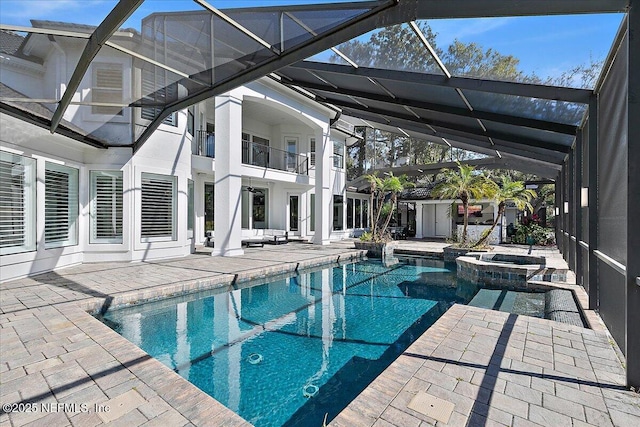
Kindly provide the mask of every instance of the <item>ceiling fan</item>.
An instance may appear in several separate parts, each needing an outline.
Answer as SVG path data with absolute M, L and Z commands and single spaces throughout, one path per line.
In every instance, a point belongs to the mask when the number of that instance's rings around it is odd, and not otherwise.
M 247 189 L 246 190 L 251 193 L 258 194 L 262 194 L 263 192 L 263 190 L 254 188 L 255 187 L 249 186 L 245 188 Z
M 247 191 L 254 194 L 263 194 L 263 190 L 262 189 L 258 189 L 252 186 L 251 177 L 250 180 L 249 186 L 245 187 L 246 191 Z

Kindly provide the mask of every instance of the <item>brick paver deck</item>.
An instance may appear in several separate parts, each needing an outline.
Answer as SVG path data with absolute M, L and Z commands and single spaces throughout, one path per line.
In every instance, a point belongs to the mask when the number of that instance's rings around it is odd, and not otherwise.
M 0 402 L 4 405 L 0 415 L 0 427 L 39 426 L 94 426 L 106 424 L 117 426 L 241 426 L 250 424 L 90 315 L 86 310 L 101 310 L 135 301 L 159 298 L 173 294 L 229 286 L 236 281 L 262 277 L 363 255 L 354 249 L 352 243 L 335 244 L 325 247 L 293 243 L 246 250 L 244 256 L 231 258 L 209 257 L 206 252 L 179 259 L 137 263 L 107 263 L 87 264 L 0 284 Z
M 70 426 L 121 425 L 125 426 L 244 425 L 248 423 L 87 313 L 127 303 L 215 287 L 227 287 L 235 281 L 278 273 L 360 255 L 349 243 L 319 247 L 294 243 L 287 245 L 248 249 L 243 257 L 215 258 L 200 254 L 178 259 L 151 262 L 87 264 L 0 284 L 0 404 L 15 404 L 0 413 L 0 426 Z M 463 306 L 454 306 L 336 418 L 333 425 L 415 426 L 436 424 L 436 420 L 406 407 L 414 396 L 423 392 L 455 404 L 447 425 L 599 425 L 640 426 L 640 396 L 624 389 L 624 370 L 605 328 L 585 329 L 538 319 Z M 596 314 L 588 313 L 591 324 L 598 322 Z M 438 245 L 427 246 L 427 251 L 438 250 Z
M 406 406 L 417 394 L 423 392 L 454 404 L 454 410 L 447 422 L 437 422 L 437 426 L 483 426 L 487 425 L 528 426 L 640 426 L 640 396 L 624 389 L 625 373 L 606 333 L 535 318 L 459 305 L 455 305 L 410 347 L 332 422 L 332 426 L 396 426 L 400 427 L 436 425 L 436 420 Z

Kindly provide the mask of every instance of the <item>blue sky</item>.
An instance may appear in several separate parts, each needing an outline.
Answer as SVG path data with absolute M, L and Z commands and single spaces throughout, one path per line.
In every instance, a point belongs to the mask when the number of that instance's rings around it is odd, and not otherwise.
M 598 60 L 606 57 L 622 18 L 621 14 L 593 15 L 467 19 L 429 20 L 428 22 L 438 35 L 437 42 L 440 47 L 445 48 L 455 39 L 465 42 L 476 42 L 487 48 L 492 48 L 504 54 L 511 54 L 519 58 L 521 67 L 526 73 L 535 72 L 539 77 L 555 76 L 577 64 L 587 64 L 591 59 Z M 118 0 L 0 0 L 0 23 L 17 25 L 30 26 L 29 19 L 46 19 L 98 25 Z M 136 28 L 143 17 L 155 11 L 197 10 L 201 7 L 191 0 L 146 0 L 124 26 Z M 329 3 L 331 0 L 210 0 L 211 4 L 220 9 L 235 7 L 268 6 L 296 3 Z

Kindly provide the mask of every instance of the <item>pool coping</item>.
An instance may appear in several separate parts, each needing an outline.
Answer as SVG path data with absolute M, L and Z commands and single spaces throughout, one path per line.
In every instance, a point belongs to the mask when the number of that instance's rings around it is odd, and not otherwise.
M 189 282 L 185 282 L 120 293 L 107 300 L 103 298 L 99 298 L 77 301 L 76 304 L 85 311 L 91 314 L 103 314 L 107 311 L 127 307 L 133 305 L 201 292 L 227 288 L 232 291 L 234 285 L 264 279 L 271 279 L 281 275 L 291 274 L 299 270 L 307 269 L 335 263 L 348 262 L 364 259 L 366 255 L 366 250 L 353 250 L 355 251 L 337 255 L 331 255 L 304 261 L 278 264 L 267 268 L 258 268 L 233 274 L 222 274 L 206 279 L 199 279 Z
M 640 395 L 625 388 L 624 356 L 598 314 L 588 308 L 588 294 L 580 285 L 564 282 L 528 281 L 526 286 L 532 289 L 563 289 L 571 291 L 589 327 L 582 328 L 545 319 L 516 315 L 488 309 L 456 304 L 443 315 L 328 424 L 333 427 L 380 426 L 395 427 L 436 425 L 440 426 L 483 425 L 569 425 L 609 425 L 620 427 L 640 424 Z M 410 403 L 417 394 L 426 394 L 454 405 L 455 409 L 447 423 L 410 408 Z M 518 348 L 520 342 L 501 339 L 514 315 L 516 328 L 526 326 L 524 342 L 533 344 L 532 349 Z M 534 351 L 550 343 L 552 365 Z M 557 358 L 572 358 L 582 366 L 570 366 L 555 360 L 558 350 Z M 484 334 L 486 340 L 472 348 L 471 342 L 477 334 Z M 610 364 L 604 365 L 594 362 L 592 370 L 584 369 L 585 359 Z M 582 337 L 583 346 L 570 340 L 573 335 Z M 569 349 L 557 349 L 566 342 L 571 342 Z M 503 355 L 496 361 L 495 354 Z
M 250 426 L 248 422 L 161 363 L 93 317 L 87 310 L 96 311 L 104 306 L 105 298 L 84 298 L 73 301 L 29 308 L 25 299 L 22 303 L 28 308 L 0 316 L 2 339 L 0 371 L 2 403 L 16 401 L 27 401 L 35 396 L 45 401 L 72 402 L 93 402 L 103 404 L 117 404 L 124 397 L 129 398 L 128 412 L 116 420 L 118 424 L 132 426 L 148 424 L 173 425 L 227 425 Z M 175 284 L 114 294 L 110 307 L 115 307 L 145 298 L 162 298 L 178 293 L 189 293 L 212 289 L 221 289 L 236 281 L 250 280 L 247 270 L 238 275 L 230 274 L 212 281 L 196 280 L 188 285 Z M 98 425 L 104 423 L 95 412 L 71 414 L 57 412 L 45 414 L 14 414 L 0 413 L 0 425 L 20 426 L 36 421 L 41 425 Z M 319 265 L 344 260 L 345 255 L 323 255 L 301 262 L 283 263 L 275 268 L 276 274 Z M 599 318 L 593 313 L 594 331 L 599 324 Z M 561 287 L 582 290 L 580 286 L 567 284 Z M 396 372 L 395 368 L 389 367 L 382 375 Z M 578 301 L 586 300 L 586 295 L 578 294 Z M 2 290 L 16 291 L 17 287 L 11 286 Z M 153 294 L 147 293 L 151 289 L 164 292 Z M 379 399 L 374 396 L 369 404 L 375 404 Z M 260 268 L 253 270 L 257 279 Z M 603 324 L 598 330 L 607 332 Z M 351 248 L 346 252 L 357 252 Z
M 250 269 L 234 274 L 219 274 L 207 280 L 201 279 L 122 292 L 109 297 L 91 297 L 5 313 L 0 316 L 2 339 L 0 371 L 0 398 L 3 404 L 24 405 L 41 405 L 34 411 L 0 411 L 0 425 L 20 426 L 36 422 L 40 425 L 102 425 L 114 420 L 119 425 L 204 425 L 251 426 L 248 421 L 210 396 L 104 324 L 93 315 L 107 309 L 217 289 L 330 264 L 363 259 L 366 251 L 343 247 L 342 252 L 319 256 L 292 262 L 278 261 L 271 267 Z M 60 405 L 59 409 L 51 410 L 50 404 Z M 98 408 L 109 408 L 109 412 L 99 412 Z M 52 346 L 62 339 L 61 345 Z

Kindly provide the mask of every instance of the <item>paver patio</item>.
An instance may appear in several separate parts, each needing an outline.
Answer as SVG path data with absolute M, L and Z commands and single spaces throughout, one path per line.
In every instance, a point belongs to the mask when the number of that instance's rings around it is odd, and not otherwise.
M 124 425 L 129 426 L 249 425 L 246 421 L 201 391 L 87 313 L 135 301 L 158 298 L 177 293 L 228 286 L 236 281 L 359 256 L 349 241 L 324 247 L 296 244 L 249 249 L 239 258 L 214 258 L 198 253 L 184 258 L 150 262 L 85 264 L 0 285 L 0 400 L 2 404 L 35 403 L 15 412 L 3 409 L 0 415 L 0 427 L 29 425 L 68 426 Z M 455 305 L 335 419 L 333 425 L 429 425 L 437 422 L 406 406 L 419 391 L 438 397 L 456 405 L 447 425 L 571 425 L 640 425 L 640 396 L 624 389 L 624 370 L 605 328 L 584 329 L 539 319 Z M 432 252 L 440 251 L 443 244 L 408 242 L 403 244 Z M 589 313 L 589 322 L 597 322 L 597 315 Z

